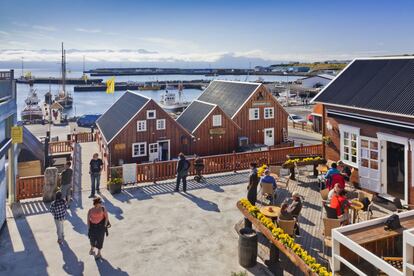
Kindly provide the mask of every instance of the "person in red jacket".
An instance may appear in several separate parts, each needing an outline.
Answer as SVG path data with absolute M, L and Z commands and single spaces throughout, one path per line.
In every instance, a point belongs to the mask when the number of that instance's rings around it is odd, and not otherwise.
M 336 209 L 337 216 L 343 225 L 345 225 L 349 223 L 349 210 L 350 204 L 346 196 L 346 192 L 345 190 L 341 190 L 337 193 L 335 193 L 331 200 L 330 205 L 330 207 Z

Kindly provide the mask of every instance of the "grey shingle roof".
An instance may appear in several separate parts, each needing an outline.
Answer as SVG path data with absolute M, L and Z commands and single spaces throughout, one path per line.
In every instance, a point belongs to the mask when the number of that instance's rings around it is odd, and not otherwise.
M 108 143 L 111 141 L 124 126 L 146 103 L 150 101 L 150 99 L 136 93 L 128 91 L 120 97 L 96 122 L 103 135 Z
M 362 108 L 372 110 L 414 116 L 414 58 L 385 58 L 381 59 L 356 59 L 349 67 L 318 95 L 312 101 L 340 105 L 351 107 Z
M 212 103 L 218 105 L 231 119 L 239 109 L 249 97 L 260 85 L 260 83 L 234 82 L 226 81 L 212 81 L 205 91 L 200 95 L 198 99 L 202 101 Z
M 196 129 L 196 128 L 206 117 L 216 106 L 216 105 L 198 101 L 199 100 L 196 100 L 191 103 L 177 119 L 177 122 L 180 124 L 191 133 Z

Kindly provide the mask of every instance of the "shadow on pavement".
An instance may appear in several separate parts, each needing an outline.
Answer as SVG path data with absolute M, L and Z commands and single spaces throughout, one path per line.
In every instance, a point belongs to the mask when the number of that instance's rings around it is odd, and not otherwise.
M 189 193 L 180 193 L 182 196 L 192 201 L 193 202 L 200 208 L 207 211 L 220 212 L 220 209 L 219 209 L 217 204 L 213 202 L 206 200 L 202 198 Z
M 62 252 L 63 262 L 64 260 L 63 270 L 69 275 L 83 275 L 84 267 L 84 263 L 78 259 L 76 255 L 69 246 L 67 242 L 65 240 L 64 242 L 60 247 L 60 248 Z
M 102 258 L 98 260 L 96 260 L 96 262 L 99 272 L 99 274 L 102 276 L 108 275 L 109 276 L 126 276 L 130 275 L 128 273 L 123 271 L 119 268 L 114 268 L 106 259 Z

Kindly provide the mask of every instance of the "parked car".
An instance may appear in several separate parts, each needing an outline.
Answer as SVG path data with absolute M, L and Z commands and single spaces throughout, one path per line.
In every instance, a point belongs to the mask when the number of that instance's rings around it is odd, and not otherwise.
M 289 114 L 289 118 L 288 116 L 289 121 L 294 122 L 292 123 L 305 124 L 307 123 L 306 119 L 305 119 L 302 117 L 298 115 L 294 114 Z
M 102 115 L 100 114 L 87 114 L 89 115 L 84 115 L 78 118 L 77 123 L 78 126 L 81 127 L 95 127 L 97 119 Z

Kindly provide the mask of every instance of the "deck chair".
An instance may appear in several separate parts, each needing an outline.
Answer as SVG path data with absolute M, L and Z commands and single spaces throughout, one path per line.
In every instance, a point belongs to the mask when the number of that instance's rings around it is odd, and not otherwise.
M 403 271 L 403 258 L 401 257 L 382 257 L 382 259 L 392 266 L 401 271 Z M 379 270 L 378 275 L 389 275 L 385 273 Z
M 279 219 L 277 222 L 279 227 L 284 230 L 284 232 L 292 237 L 294 237 L 295 233 L 295 228 L 296 220 L 285 220 Z
M 323 214 L 325 210 L 324 210 L 323 206 L 326 204 L 329 204 L 328 199 L 329 190 L 328 189 L 324 189 L 320 191 L 321 199 L 322 203 L 321 218 L 321 219 L 323 218 Z
M 273 187 L 272 183 L 261 182 L 260 185 L 260 191 L 259 196 L 260 194 L 260 200 L 262 204 L 263 204 L 270 196 L 271 200 L 270 204 L 273 205 L 275 201 L 275 196 Z
M 366 191 L 358 191 L 358 200 L 362 202 L 362 201 L 366 196 L 370 202 L 370 204 L 368 206 L 366 211 L 363 211 L 363 214 L 365 214 L 365 218 L 366 220 L 370 220 L 372 215 L 372 210 L 373 204 L 374 194 L 365 192 Z M 359 221 L 359 218 L 358 219 Z
M 280 166 L 276 166 L 272 165 L 268 167 L 271 173 L 275 173 L 278 177 L 277 182 L 277 187 L 281 189 L 285 189 L 288 190 L 288 186 L 290 178 L 290 173 L 289 169 L 284 169 Z
M 341 223 L 339 219 L 337 219 L 323 218 L 324 230 L 323 234 L 324 238 L 323 243 L 323 255 L 326 260 L 326 247 L 332 248 L 332 229 L 337 228 L 341 226 Z

